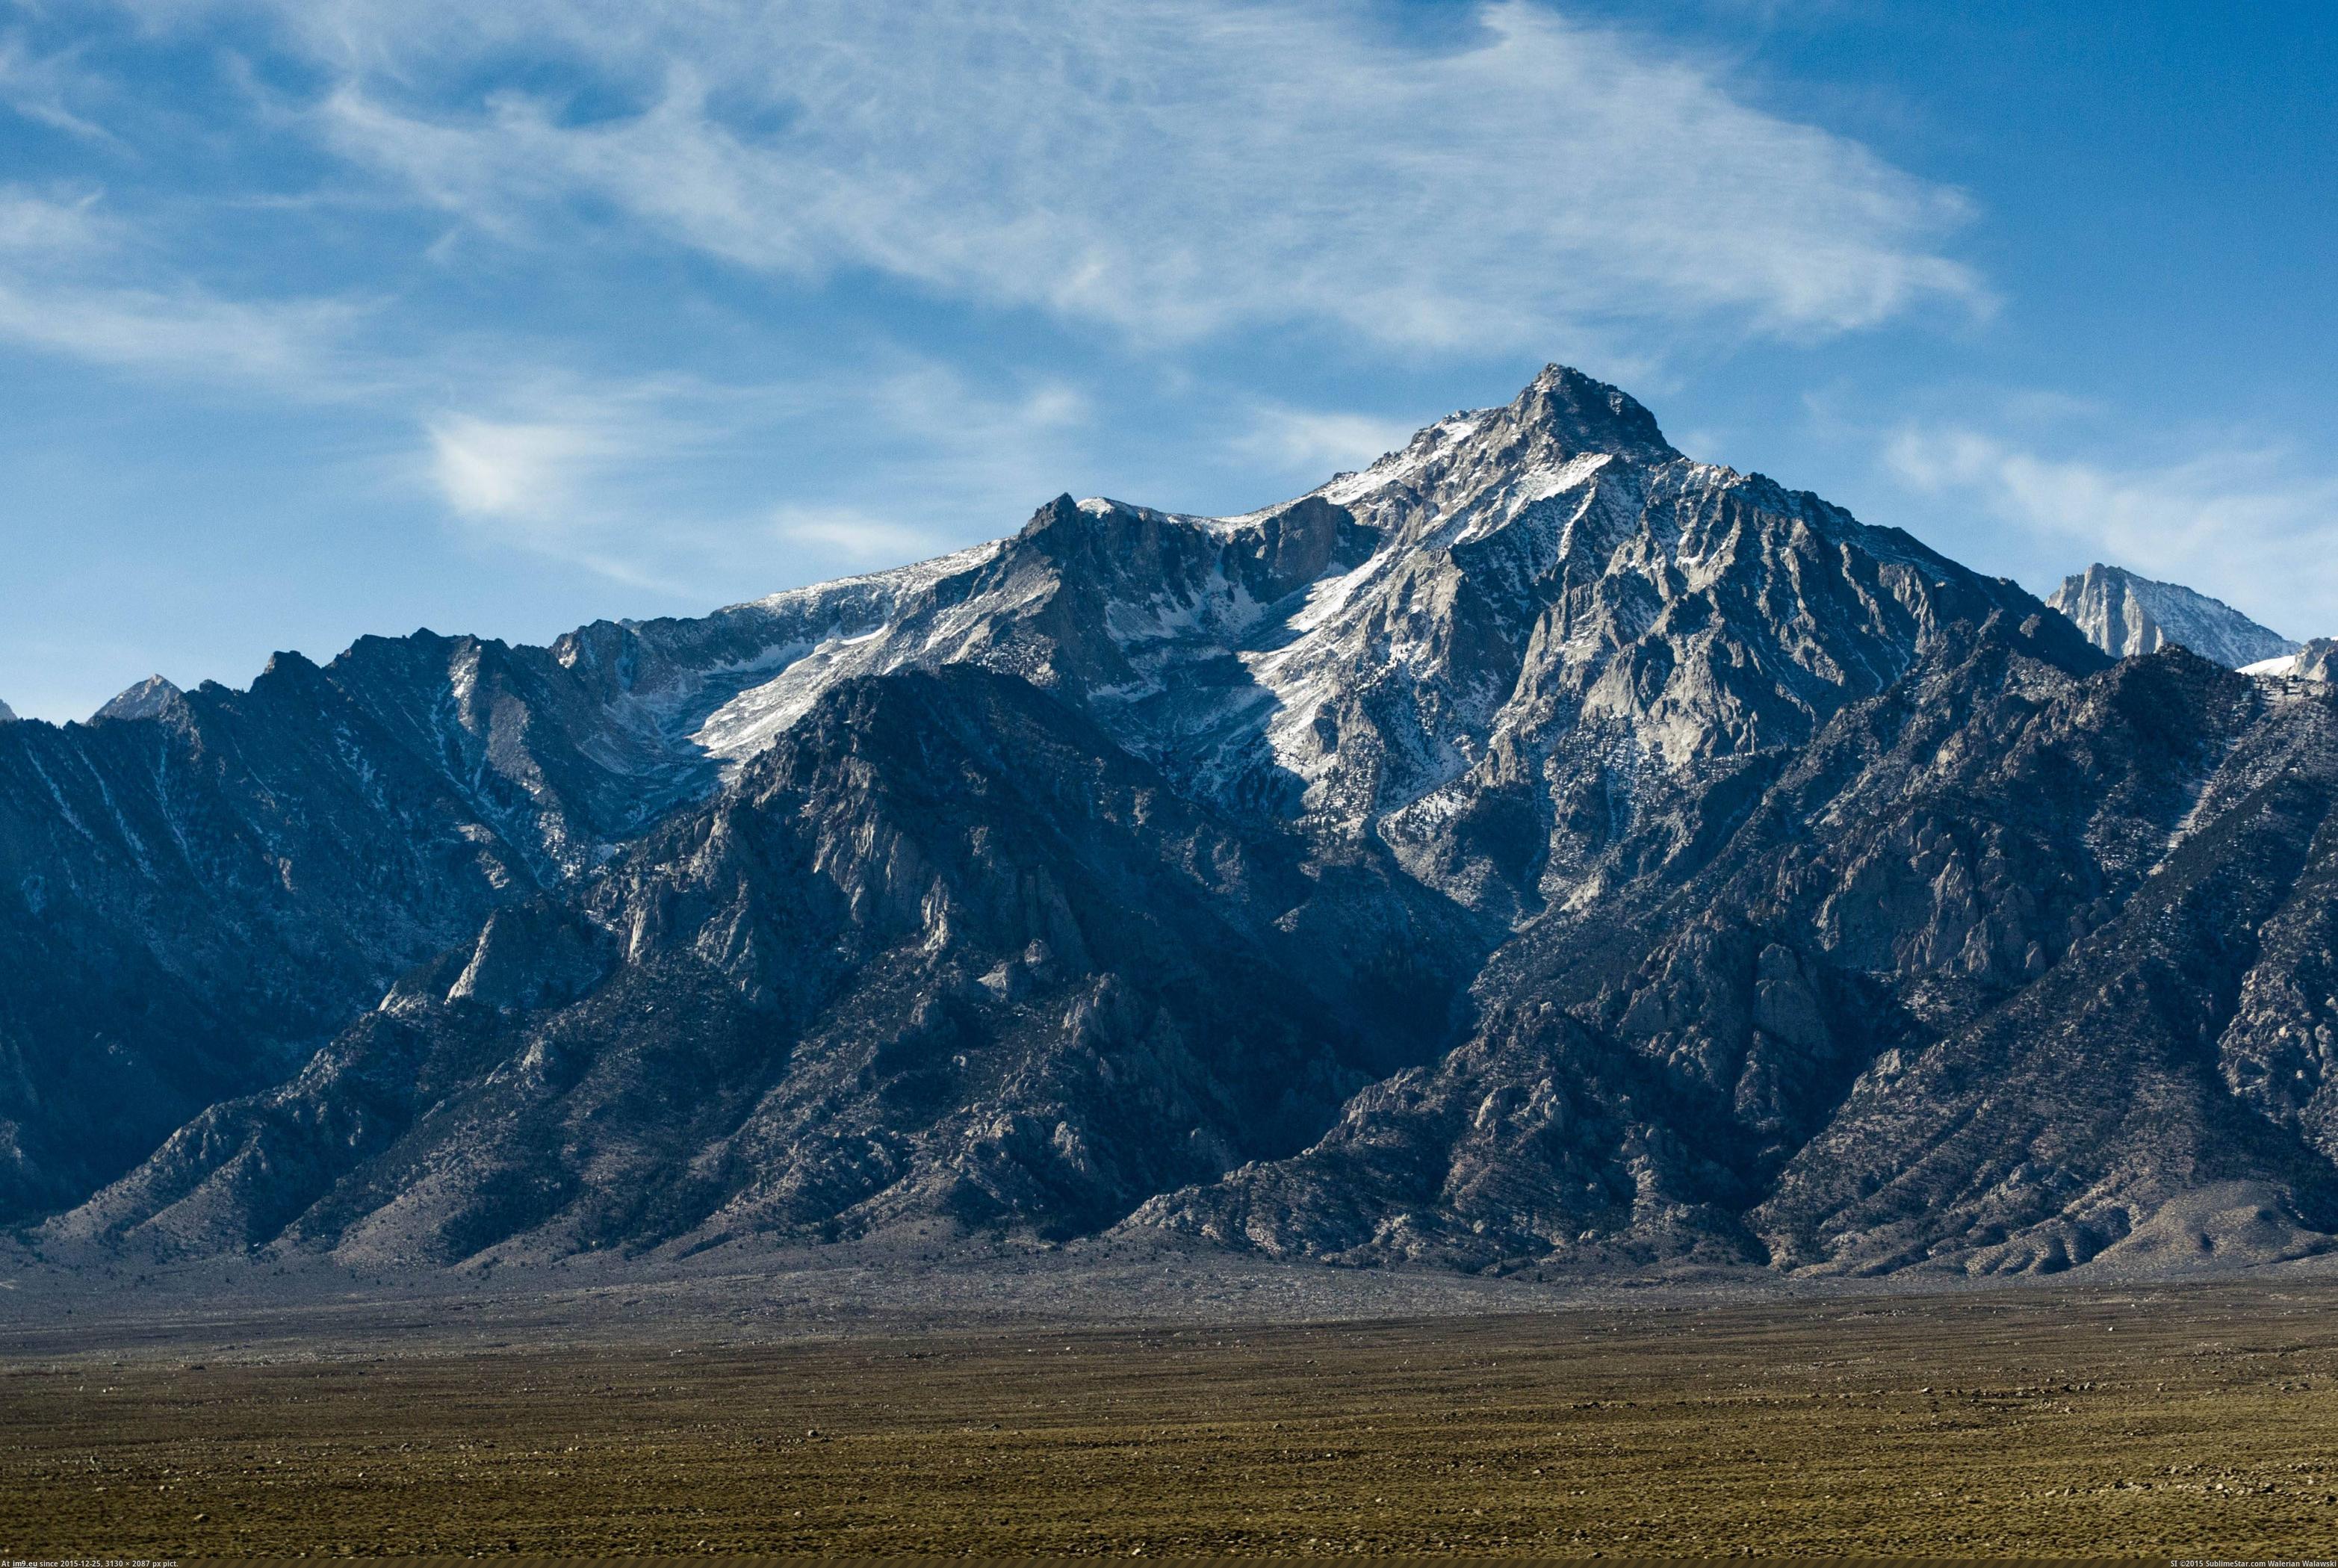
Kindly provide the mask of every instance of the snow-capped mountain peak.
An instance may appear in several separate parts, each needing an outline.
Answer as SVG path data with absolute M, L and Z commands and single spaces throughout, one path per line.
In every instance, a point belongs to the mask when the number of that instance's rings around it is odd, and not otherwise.
M 1606 839 L 1553 856 L 1537 829 L 1488 857 L 1469 814 L 1547 764 L 1599 773 L 1619 825 L 1659 787 L 1695 788 L 1691 774 L 1799 743 L 1839 706 L 1895 680 L 1945 627 L 2036 601 L 1805 493 L 1684 457 L 1629 395 L 1566 367 L 1549 366 L 1507 405 L 1449 414 L 1374 464 L 1282 504 L 1229 518 L 1201 518 L 1099 498 L 1050 501 L 1012 538 L 909 572 L 862 616 L 795 648 L 704 720 L 693 739 L 736 768 L 798 721 L 828 688 L 851 676 L 970 663 L 1017 676 L 1082 705 L 1125 745 L 1220 804 L 1386 839 L 1420 876 L 1504 908 L 1595 888 Z M 1550 885 L 1537 892 L 1519 883 L 1538 864 Z

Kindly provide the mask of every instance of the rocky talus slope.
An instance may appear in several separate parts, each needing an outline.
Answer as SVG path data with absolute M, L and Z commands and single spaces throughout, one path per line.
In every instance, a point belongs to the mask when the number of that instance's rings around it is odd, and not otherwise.
M 2176 646 L 2117 662 L 2062 613 L 1809 495 L 1683 457 L 1624 393 L 1554 366 L 1507 406 L 1450 416 L 1371 467 L 1278 508 L 1223 519 L 1060 497 L 1012 537 L 932 563 L 686 621 L 590 627 L 544 651 L 427 636 L 365 643 L 324 668 L 283 660 L 249 693 L 150 691 L 87 726 L 11 725 L 0 747 L 1 853 L 54 893 L 57 980 L 8 982 L 20 1213 L 51 1248 L 322 1248 L 379 1265 L 717 1245 L 738 1237 L 1004 1234 L 1042 1243 L 1127 1225 L 1282 1255 L 1511 1271 L 1711 1264 L 1833 1272 L 2167 1269 L 2316 1251 L 2338 1227 L 2338 1129 L 2330 1100 L 2338 687 L 2247 676 Z M 100 1158 L 78 1152 L 69 1106 L 98 1063 L 152 1109 Z M 104 972 L 137 973 L 162 1006 L 92 1025 L 70 998 Z

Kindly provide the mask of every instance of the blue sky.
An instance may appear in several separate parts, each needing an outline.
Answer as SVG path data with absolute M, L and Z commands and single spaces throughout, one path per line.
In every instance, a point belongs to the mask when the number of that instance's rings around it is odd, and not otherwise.
M 2099 557 L 2215 592 L 2292 636 L 2338 632 L 2337 13 L 2323 4 L 2069 5 L 1836 0 L 1049 0 L 939 6 L 856 0 L 0 0 L 0 695 L 27 715 L 74 718 L 146 673 L 244 684 L 279 646 L 325 658 L 361 633 L 433 627 L 538 641 L 591 617 L 686 613 L 999 535 L 1063 489 L 1198 511 L 1245 510 L 1360 464 L 1447 409 L 1505 400 L 1546 360 L 1571 361 L 1637 392 L 1686 450 L 1802 485 L 2038 589 Z

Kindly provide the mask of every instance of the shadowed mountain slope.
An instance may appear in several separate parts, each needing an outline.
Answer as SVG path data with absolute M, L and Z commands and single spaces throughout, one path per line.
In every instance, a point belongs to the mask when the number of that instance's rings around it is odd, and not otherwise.
M 2291 1247 L 2312 1250 L 2335 1221 L 2319 1049 L 2338 1009 L 2323 983 L 2335 902 L 2325 859 L 2338 704 L 2285 702 L 2176 650 L 2086 677 L 1987 642 L 1975 656 L 1894 698 L 1845 712 L 1772 790 L 1726 851 L 1688 884 L 1519 934 L 1478 980 L 1478 1021 L 1446 1060 L 1367 1091 L 1315 1149 L 1152 1202 L 1138 1218 L 1282 1254 L 1507 1266 L 1707 1255 L 1830 1270 L 2056 1268 L 2088 1260 L 2206 1187 L 2243 1183 Z M 1983 698 L 1959 715 L 1950 696 Z
M 590 872 L 620 843 L 715 788 L 719 768 L 690 732 L 743 684 L 841 628 L 864 631 L 916 569 L 781 596 L 701 620 L 594 625 L 542 649 L 430 634 L 362 640 L 326 666 L 282 653 L 245 693 L 210 683 L 187 693 L 157 677 L 130 688 L 84 725 L 20 722 L 0 726 L 0 930 L 13 962 L 0 981 L 0 1220 L 72 1205 L 150 1152 L 167 1132 L 211 1101 L 277 1080 L 378 999 L 398 973 L 469 935 L 491 910 Z
M 1355 1090 L 1431 1049 L 1472 952 L 1468 922 L 1387 872 L 1384 855 L 1235 834 L 1056 699 L 1013 677 L 960 668 L 838 685 L 711 805 L 662 828 L 594 882 L 573 909 L 545 902 L 497 913 L 472 945 L 407 977 L 381 1007 L 282 1088 L 208 1110 L 132 1176 L 61 1223 L 58 1235 L 141 1233 L 179 1246 L 242 1246 L 283 1233 L 367 1256 L 452 1260 L 531 1232 L 534 1245 L 593 1246 L 764 1228 L 827 1238 L 908 1224 L 1000 1225 L 1045 1236 L 1096 1229 L 1156 1190 L 1304 1144 Z

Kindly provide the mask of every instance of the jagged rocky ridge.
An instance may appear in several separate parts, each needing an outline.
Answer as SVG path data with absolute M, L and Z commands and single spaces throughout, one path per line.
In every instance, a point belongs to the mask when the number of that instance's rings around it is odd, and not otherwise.
M 2071 618 L 2096 646 L 2117 657 L 2152 653 L 2173 643 L 2228 667 L 2240 668 L 2299 652 L 2299 645 L 2258 624 L 2229 606 L 2182 586 L 2151 580 L 2120 568 L 2097 563 L 2067 578 L 2045 602 Z
M 713 788 L 719 765 L 692 736 L 712 710 L 821 641 L 876 625 L 914 570 L 787 594 L 700 620 L 593 625 L 541 649 L 421 632 L 402 639 L 365 638 L 327 666 L 280 654 L 246 693 L 209 683 L 185 693 L 158 676 L 130 688 L 83 725 L 20 722 L 0 727 L 0 934 L 13 962 L 0 984 L 0 1221 L 71 1206 L 152 1152 L 169 1131 L 214 1101 L 277 1081 L 380 997 L 395 977 L 470 934 L 492 909 L 566 883 L 602 863 L 614 846 Z
M 1441 420 L 1402 451 L 1285 507 L 1222 520 L 1059 498 L 1014 538 L 927 566 L 684 623 L 594 628 L 542 653 L 408 638 L 317 671 L 317 697 L 373 721 L 447 835 L 495 849 L 428 883 L 453 939 L 282 1081 L 214 1099 L 133 1171 L 44 1228 L 48 1246 L 318 1247 L 387 1262 L 975 1228 L 1046 1238 L 1147 1225 L 1282 1254 L 1480 1267 L 1613 1267 L 1688 1258 L 1824 1270 L 2055 1268 L 2107 1254 L 2166 1268 L 2214 1246 L 2265 1257 L 2315 1247 L 2337 1219 L 2320 1072 L 2330 1050 L 2330 689 L 2237 676 L 2176 649 L 2116 665 L 2039 601 L 1799 492 L 1683 458 L 1625 394 L 1554 367 L 1508 406 Z M 388 942 L 347 915 L 349 986 L 427 956 L 431 931 Z M 505 698 L 455 703 L 462 645 L 495 664 Z M 171 728 L 161 716 L 45 731 L 57 746 Z

